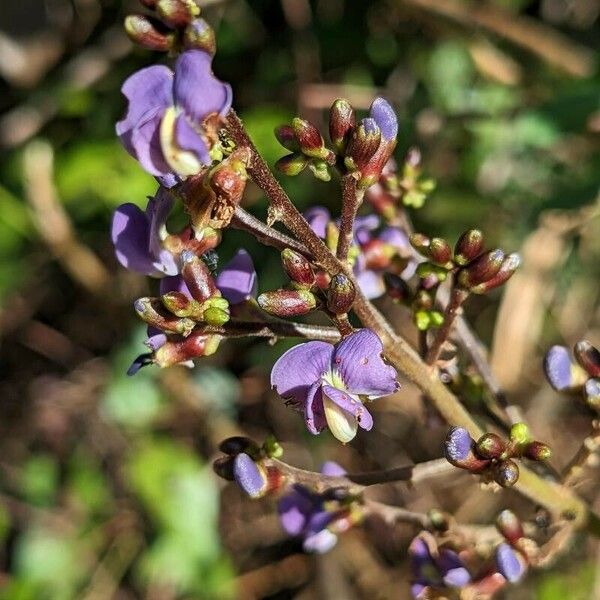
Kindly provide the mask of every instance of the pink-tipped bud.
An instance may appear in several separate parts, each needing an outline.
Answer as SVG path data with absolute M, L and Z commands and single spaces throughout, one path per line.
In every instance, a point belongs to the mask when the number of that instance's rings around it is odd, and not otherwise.
M 179 334 L 185 336 L 189 335 L 195 325 L 194 321 L 188 318 L 178 318 L 165 309 L 158 298 L 140 298 L 134 302 L 134 307 L 139 317 L 146 323 L 165 332 Z
M 282 250 L 281 257 L 282 263 L 285 271 L 288 276 L 295 285 L 295 287 L 304 288 L 311 288 L 315 282 L 315 273 L 309 261 L 302 255 L 288 248 Z
M 524 537 L 524 531 L 523 526 L 519 518 L 512 511 L 505 509 L 497 516 L 496 525 L 499 531 L 511 545 L 516 544 L 520 539 Z
M 205 20 L 200 18 L 196 18 L 185 28 L 182 39 L 185 49 L 199 49 L 213 56 L 216 54 L 216 41 L 215 32 Z
M 511 487 L 518 481 L 519 475 L 519 466 L 513 461 L 509 459 L 500 462 L 494 466 L 493 474 L 495 482 L 502 487 L 506 488 Z
M 493 433 L 486 433 L 478 439 L 476 446 L 476 454 L 482 458 L 489 459 L 496 459 L 500 457 L 506 449 L 506 444 L 499 436 Z
M 505 257 L 504 252 L 499 249 L 495 249 L 487 252 L 481 255 L 467 266 L 461 269 L 458 276 L 458 282 L 464 288 L 470 290 L 478 285 L 489 281 L 499 272 Z
M 156 10 L 159 17 L 169 26 L 175 28 L 181 28 L 190 24 L 192 20 L 200 14 L 200 7 L 192 0 L 159 0 L 156 4 Z
M 577 343 L 574 348 L 574 354 L 577 361 L 584 370 L 592 377 L 600 377 L 600 353 L 588 340 L 582 340 Z
M 484 294 L 502 285 L 510 279 L 520 265 L 521 260 L 519 254 L 513 253 L 505 257 L 497 274 L 490 279 L 470 289 L 470 292 L 477 294 Z
M 274 132 L 277 139 L 282 146 L 289 150 L 293 152 L 300 152 L 300 147 L 296 135 L 292 126 L 286 124 L 282 124 L 275 128 Z
M 208 356 L 214 353 L 217 349 L 221 340 L 221 336 L 203 334 L 199 332 L 193 331 L 189 336 L 180 340 L 167 340 L 154 354 L 154 360 L 155 364 L 162 368 L 171 366 L 180 363 L 184 363 L 199 357 Z
M 281 289 L 267 292 L 258 296 L 257 301 L 260 307 L 267 313 L 280 317 L 286 317 L 301 316 L 307 314 L 316 308 L 317 303 L 314 294 L 307 290 L 292 290 Z
M 295 176 L 302 172 L 307 166 L 309 161 L 302 153 L 295 153 L 284 156 L 276 161 L 275 165 L 276 169 L 288 176 Z
M 356 290 L 354 285 L 350 279 L 343 273 L 339 273 L 332 277 L 327 294 L 327 307 L 333 314 L 343 314 L 348 312 L 352 306 L 356 296 Z
M 315 158 L 325 159 L 329 156 L 329 151 L 326 147 L 323 139 L 317 127 L 313 124 L 306 120 L 298 118 L 294 118 L 292 122 L 292 127 L 296 138 L 303 154 L 310 157 Z
M 344 99 L 337 99 L 331 106 L 329 118 L 329 133 L 331 141 L 339 155 L 344 153 L 355 126 L 356 120 L 354 110 L 348 101 Z
M 218 293 L 214 279 L 204 262 L 196 255 L 192 252 L 187 250 L 181 253 L 181 260 L 182 264 L 181 273 L 183 278 L 190 293 L 194 299 L 201 303 Z
M 458 265 L 463 266 L 467 264 L 479 256 L 483 252 L 484 241 L 483 232 L 473 229 L 463 233 L 456 244 L 454 254 L 455 254 L 454 259 Z
M 174 41 L 174 37 L 158 20 L 142 15 L 128 15 L 124 21 L 124 28 L 129 38 L 135 43 L 147 49 L 157 51 L 167 52 L 173 48 Z

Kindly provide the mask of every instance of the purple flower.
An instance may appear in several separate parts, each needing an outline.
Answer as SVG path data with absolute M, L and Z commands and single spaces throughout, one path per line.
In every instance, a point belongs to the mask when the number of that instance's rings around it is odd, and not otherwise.
M 573 364 L 567 347 L 556 345 L 550 348 L 545 357 L 544 364 L 544 368 L 547 379 L 553 388 L 558 391 L 568 390 L 573 387 Z
M 236 482 L 245 493 L 252 498 L 258 498 L 264 495 L 268 485 L 267 478 L 263 471 L 251 457 L 244 453 L 240 453 L 235 458 L 233 464 L 233 475 Z
M 518 582 L 525 572 L 525 567 L 515 550 L 508 543 L 501 543 L 496 549 L 495 556 L 496 564 L 499 573 L 501 573 L 509 582 L 514 583 Z
M 211 163 L 210 148 L 207 133 L 207 119 L 214 115 L 223 116 L 230 110 L 232 97 L 231 87 L 215 78 L 211 70 L 211 55 L 201 50 L 194 49 L 183 52 L 176 61 L 174 73 L 167 67 L 155 65 L 138 71 L 125 81 L 122 90 L 129 103 L 126 117 L 117 123 L 116 130 L 126 150 L 139 161 L 146 171 L 159 178 L 165 186 L 172 187 L 182 178 L 198 173 L 202 167 Z
M 430 597 L 428 594 L 432 588 L 439 590 L 447 588 L 461 588 L 471 583 L 471 576 L 464 564 L 456 552 L 443 548 L 433 553 L 422 533 L 413 539 L 409 547 L 409 553 L 411 560 L 411 568 L 413 575 L 413 583 L 411 588 L 412 596 L 417 600 Z
M 333 504 L 333 510 L 326 510 L 323 498 L 300 485 L 294 485 L 289 493 L 282 497 L 278 503 L 278 511 L 282 528 L 291 536 L 303 538 L 303 547 L 306 552 L 325 553 L 331 549 L 337 542 L 337 536 L 330 528 L 335 521 L 346 514 L 345 510 L 339 511 L 337 505 Z M 334 462 L 329 461 L 322 466 L 321 473 L 332 476 L 341 476 L 345 475 L 345 470 Z
M 217 277 L 216 282 L 218 288 L 226 299 L 233 305 L 241 303 L 251 297 L 255 296 L 257 292 L 257 276 L 252 259 L 248 252 L 244 249 L 240 249 L 223 269 Z
M 395 369 L 384 362 L 381 356 L 383 346 L 377 335 L 369 329 L 361 329 L 351 334 L 335 346 L 325 342 L 313 341 L 295 346 L 282 355 L 274 366 L 271 375 L 271 386 L 295 408 L 303 412 L 308 430 L 315 435 L 328 426 L 333 435 L 345 444 L 354 438 L 359 426 L 366 430 L 371 430 L 374 420 L 364 404 L 364 398 L 371 400 L 394 393 L 398 388 Z
M 130 203 L 124 204 L 118 207 L 113 216 L 111 231 L 111 235 L 118 261 L 126 268 L 154 277 L 160 277 L 166 275 L 174 275 L 179 271 L 173 254 L 162 247 L 162 241 L 166 236 L 166 221 L 173 205 L 173 200 L 170 194 L 161 187 L 154 198 L 150 198 L 145 211 Z

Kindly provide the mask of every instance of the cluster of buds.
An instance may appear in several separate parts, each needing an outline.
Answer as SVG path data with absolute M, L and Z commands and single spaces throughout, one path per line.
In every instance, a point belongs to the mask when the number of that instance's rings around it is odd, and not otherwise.
M 317 127 L 308 121 L 298 118 L 293 119 L 292 124 L 279 126 L 275 131 L 276 139 L 292 153 L 281 158 L 276 165 L 279 170 L 288 175 L 294 176 L 301 172 L 308 166 L 315 176 L 325 182 L 331 179 L 330 167 L 336 166 L 341 175 L 352 174 L 356 179 L 358 189 L 364 190 L 377 182 L 395 147 L 398 126 L 396 116 L 391 106 L 382 98 L 377 98 L 371 105 L 369 117 L 363 119 L 357 124 L 354 110 L 346 99 L 337 99 L 330 109 L 329 134 L 334 151 L 327 147 L 323 138 Z
M 266 292 L 259 295 L 257 299 L 258 305 L 266 312 L 275 316 L 286 318 L 305 315 L 318 308 L 326 310 L 333 315 L 345 314 L 349 311 L 354 301 L 356 292 L 352 282 L 345 274 L 340 273 L 330 278 L 320 271 L 316 271 L 311 264 L 304 256 L 293 250 L 286 248 L 281 252 L 281 259 L 283 267 L 290 280 L 290 287 Z
M 536 461 L 547 461 L 551 456 L 551 450 L 546 444 L 532 439 L 528 427 L 523 423 L 518 423 L 512 426 L 508 440 L 504 440 L 495 433 L 485 433 L 476 442 L 465 428 L 457 427 L 452 427 L 449 431 L 444 444 L 446 459 L 455 466 L 483 476 L 488 481 L 492 480 L 502 487 L 511 487 L 517 482 L 519 475 L 519 468 L 515 460 L 524 457 Z
M 397 216 L 402 206 L 418 209 L 422 207 L 430 194 L 434 191 L 436 184 L 432 178 L 423 177 L 421 163 L 422 159 L 420 151 L 416 148 L 411 148 L 407 154 L 399 173 L 393 157 L 389 159 L 383 169 L 379 180 L 366 191 L 365 198 L 375 211 L 386 220 L 393 221 Z
M 547 379 L 556 391 L 582 393 L 587 404 L 595 411 L 600 411 L 600 351 L 588 341 L 582 339 L 574 347 L 575 362 L 571 357 L 567 348 L 563 346 L 554 346 L 547 352 L 544 363 L 544 367 Z
M 213 56 L 216 50 L 215 32 L 204 19 L 200 18 L 200 8 L 194 0 L 139 0 L 142 5 L 152 11 L 151 15 L 141 14 L 127 15 L 124 24 L 125 30 L 132 41 L 145 48 L 156 51 L 173 53 L 188 49 L 200 49 Z

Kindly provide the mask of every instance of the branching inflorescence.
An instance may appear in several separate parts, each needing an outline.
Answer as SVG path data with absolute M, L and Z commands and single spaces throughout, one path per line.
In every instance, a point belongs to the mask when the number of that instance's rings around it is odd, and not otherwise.
M 410 546 L 415 598 L 443 597 L 449 589 L 469 597 L 489 597 L 508 582 L 518 581 L 530 565 L 542 564 L 543 549 L 528 535 L 530 527 L 507 510 L 500 514 L 496 528 L 462 525 L 435 509 L 425 515 L 374 502 L 366 493 L 370 486 L 393 481 L 412 481 L 416 486 L 424 473 L 456 467 L 467 470 L 491 486 L 512 487 L 549 511 L 557 529 L 588 527 L 597 534 L 597 519 L 567 485 L 542 465 L 552 454 L 547 444 L 533 440 L 525 423 L 514 424 L 507 438 L 482 428 L 460 403 L 461 374 L 453 342 L 454 324 L 470 294 L 485 294 L 507 282 L 519 265 L 519 257 L 499 249 L 486 250 L 480 230 L 465 231 L 453 248 L 446 240 L 412 232 L 407 208 L 420 208 L 435 185 L 422 175 L 420 152 L 413 148 L 398 166 L 393 157 L 398 131 L 397 115 L 385 98 L 375 98 L 367 116 L 359 120 L 348 100 L 335 100 L 329 113 L 329 146 L 316 125 L 299 117 L 275 130 L 276 138 L 288 152 L 275 165 L 284 175 L 295 176 L 306 170 L 319 180 L 340 179 L 340 212 L 337 217 L 318 205 L 301 214 L 261 157 L 232 106 L 232 88 L 212 75 L 211 62 L 216 49 L 214 33 L 192 0 L 142 0 L 152 14 L 126 17 L 125 29 L 135 42 L 175 58 L 173 70 L 163 65 L 144 68 L 126 79 L 122 89 L 128 102 L 127 113 L 115 128 L 124 147 L 160 185 L 143 212 L 134 203 L 120 206 L 113 217 L 112 236 L 118 260 L 125 267 L 159 280 L 157 296 L 136 299 L 134 310 L 148 326 L 147 352 L 135 359 L 129 373 L 151 364 L 163 367 L 186 363 L 217 352 L 222 339 L 248 336 L 305 338 L 279 358 L 271 373 L 271 386 L 284 401 L 302 414 L 309 432 L 316 435 L 326 429 L 343 444 L 374 425 L 368 403 L 399 391 L 399 373 L 413 381 L 451 427 L 445 445 L 446 461 L 352 475 L 334 463 L 326 463 L 320 473 L 303 471 L 281 461 L 282 448 L 273 438 L 260 445 L 246 438 L 230 438 L 220 446 L 225 455 L 214 463 L 216 473 L 238 484 L 252 499 L 277 493 L 282 526 L 290 535 L 300 537 L 307 552 L 325 552 L 335 544 L 339 534 L 375 515 L 392 522 L 405 521 L 421 530 Z M 228 227 L 244 230 L 281 253 L 282 267 L 290 282 L 286 287 L 257 294 L 257 277 L 251 257 L 243 248 L 221 269 L 216 250 Z M 558 390 L 582 389 L 591 409 L 599 409 L 600 354 L 584 341 L 574 351 L 580 365 L 572 365 L 566 349 L 555 347 L 549 352 L 545 366 L 551 383 Z M 383 295 L 407 308 L 420 335 L 420 349 L 414 351 L 370 301 Z M 240 207 L 249 178 L 261 188 L 270 203 L 267 223 L 259 220 Z M 176 233 L 167 229 L 167 220 L 175 203 L 180 201 L 188 217 L 188 225 Z M 314 325 L 289 320 L 318 312 L 330 325 Z M 526 462 L 540 462 L 545 476 L 536 475 Z M 287 232 L 273 228 L 280 221 Z

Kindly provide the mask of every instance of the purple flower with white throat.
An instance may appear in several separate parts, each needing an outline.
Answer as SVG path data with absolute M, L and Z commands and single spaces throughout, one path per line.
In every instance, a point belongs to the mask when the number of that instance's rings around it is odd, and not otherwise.
M 319 434 L 326 426 L 339 441 L 346 443 L 355 437 L 359 426 L 368 431 L 373 427 L 373 419 L 363 402 L 392 394 L 399 388 L 396 370 L 384 362 L 381 355 L 383 347 L 379 337 L 370 329 L 361 329 L 351 334 L 336 345 L 320 341 L 313 341 L 295 346 L 282 355 L 274 366 L 271 375 L 271 384 L 282 398 L 286 400 L 295 408 L 303 412 L 307 427 L 312 434 Z
M 175 275 L 178 271 L 176 257 L 169 251 L 163 247 L 163 241 L 167 237 L 166 222 L 173 205 L 173 197 L 161 187 L 154 198 L 149 198 L 146 210 L 142 211 L 138 206 L 130 203 L 124 204 L 118 207 L 113 216 L 111 231 L 111 235 L 118 261 L 128 269 L 154 277 L 160 277 L 166 275 Z
M 232 95 L 231 87 L 215 78 L 211 69 L 212 57 L 206 52 L 194 49 L 183 52 L 176 61 L 174 72 L 165 66 L 157 65 L 140 70 L 128 78 L 121 89 L 128 100 L 128 109 L 125 118 L 117 123 L 116 130 L 126 150 L 137 159 L 145 170 L 156 177 L 167 187 L 172 187 L 180 180 L 197 173 L 212 162 L 210 154 L 211 147 L 215 140 L 216 129 L 214 119 L 218 120 L 226 115 L 231 107 Z

